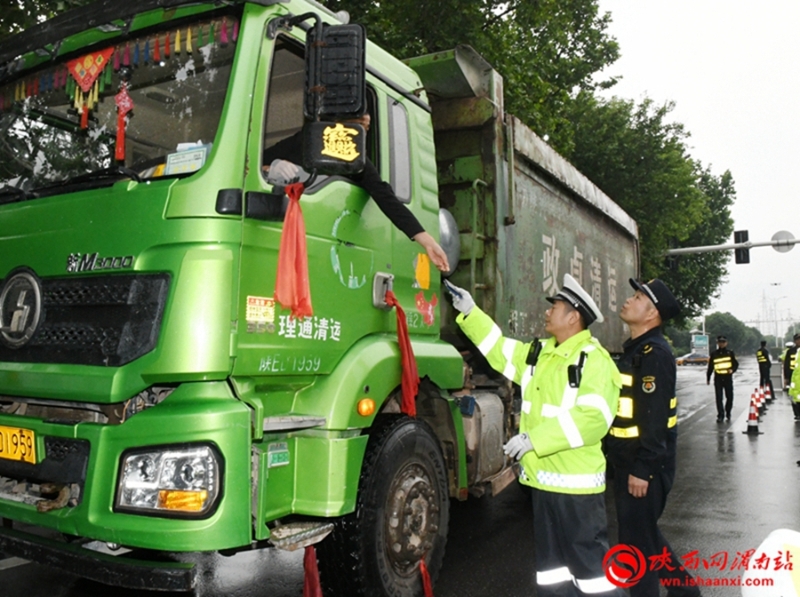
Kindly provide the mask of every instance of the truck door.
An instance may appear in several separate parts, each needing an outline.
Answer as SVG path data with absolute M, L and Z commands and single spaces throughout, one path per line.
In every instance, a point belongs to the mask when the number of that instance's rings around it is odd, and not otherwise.
M 391 260 L 391 225 L 362 189 L 342 177 L 319 177 L 305 192 L 300 202 L 305 222 L 310 288 L 314 316 L 299 320 L 290 317 L 290 311 L 275 303 L 274 294 L 278 254 L 287 199 L 268 183 L 265 170 L 276 156 L 272 150 L 278 142 L 286 151 L 286 160 L 301 163 L 300 132 L 303 125 L 304 51 L 301 42 L 287 34 L 280 34 L 273 40 L 265 39 L 261 60 L 262 65 L 253 106 L 252 123 L 248 147 L 248 170 L 245 176 L 243 234 L 237 331 L 238 343 L 234 375 L 313 375 L 330 372 L 347 349 L 360 338 L 386 327 L 386 313 L 372 306 L 372 286 L 376 272 L 383 271 Z

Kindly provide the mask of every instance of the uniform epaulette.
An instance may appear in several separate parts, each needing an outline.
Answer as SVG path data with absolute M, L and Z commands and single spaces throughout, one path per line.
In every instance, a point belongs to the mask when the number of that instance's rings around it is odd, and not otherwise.
M 652 345 L 648 343 L 643 347 L 642 352 L 643 354 L 647 354 L 651 352 L 653 349 Z

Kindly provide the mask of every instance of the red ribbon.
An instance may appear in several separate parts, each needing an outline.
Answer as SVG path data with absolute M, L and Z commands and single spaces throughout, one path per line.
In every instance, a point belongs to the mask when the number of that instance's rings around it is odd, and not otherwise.
M 321 586 L 315 549 L 314 545 L 305 546 L 304 558 L 303 562 L 304 566 L 304 580 L 303 597 L 323 597 Z
M 416 417 L 416 408 L 415 399 L 418 392 L 419 382 L 418 370 L 408 332 L 406 316 L 395 295 L 391 290 L 387 290 L 385 300 L 388 305 L 396 309 L 398 342 L 401 354 L 401 384 L 402 396 L 401 411 L 405 414 Z
M 420 561 L 420 570 L 424 592 L 424 597 L 434 597 L 431 579 L 423 557 Z
M 299 319 L 313 315 L 310 292 L 305 226 L 302 212 L 299 202 L 305 186 L 300 182 L 286 186 L 285 191 L 290 200 L 285 217 L 283 230 L 281 235 L 276 278 L 275 298 L 281 306 L 291 310 L 291 316 Z

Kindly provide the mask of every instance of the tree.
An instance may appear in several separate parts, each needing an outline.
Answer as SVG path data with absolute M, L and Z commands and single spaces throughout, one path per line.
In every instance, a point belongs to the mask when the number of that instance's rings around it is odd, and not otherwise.
M 0 39 L 20 32 L 40 22 L 53 17 L 70 8 L 82 5 L 90 4 L 92 0 L 1 0 L 0 17 Z
M 677 271 L 667 271 L 663 255 L 671 245 L 712 244 L 727 237 L 732 231 L 730 208 L 735 195 L 731 173 L 716 177 L 690 157 L 685 142 L 688 135 L 682 124 L 669 122 L 667 118 L 674 106 L 670 103 L 658 107 L 648 98 L 639 104 L 618 98 L 606 100 L 582 91 L 571 106 L 575 146 L 570 158 L 575 165 L 637 221 L 640 235 L 642 276 L 646 279 L 662 277 L 682 304 L 682 318 L 695 317 L 708 306 L 725 273 L 723 266 L 726 255 L 708 254 L 695 261 L 686 260 Z
M 333 10 L 348 10 L 354 22 L 365 24 L 370 39 L 399 57 L 406 58 L 450 49 L 460 44 L 469 44 L 489 61 L 504 78 L 506 110 L 518 117 L 561 152 L 568 154 L 572 146 L 572 124 L 568 117 L 567 107 L 576 89 L 591 90 L 612 86 L 616 79 L 595 80 L 598 73 L 619 57 L 619 45 L 606 31 L 611 19 L 608 13 L 600 15 L 597 0 L 483 0 L 472 2 L 460 0 L 441 0 L 434 2 L 420 2 L 416 0 L 395 0 L 389 3 L 372 0 L 325 0 L 325 4 Z

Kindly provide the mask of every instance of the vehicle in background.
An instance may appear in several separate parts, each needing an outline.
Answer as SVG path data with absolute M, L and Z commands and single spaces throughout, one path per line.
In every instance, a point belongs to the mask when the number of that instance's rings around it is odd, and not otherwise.
M 707 366 L 710 358 L 706 355 L 702 355 L 697 353 L 689 353 L 676 359 L 676 365 L 682 366 L 683 365 L 700 365 Z

